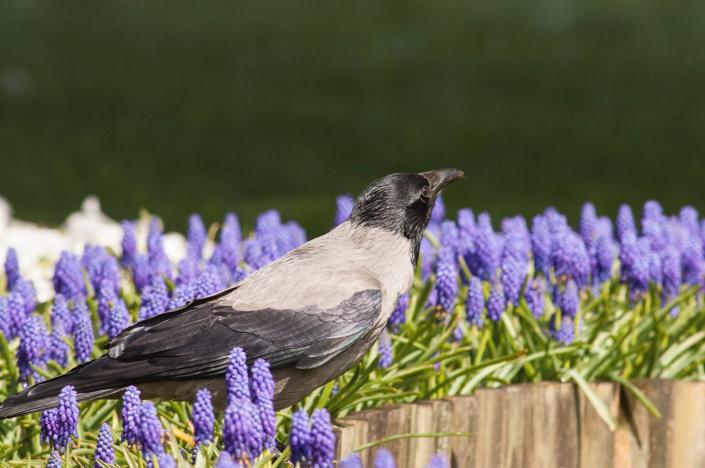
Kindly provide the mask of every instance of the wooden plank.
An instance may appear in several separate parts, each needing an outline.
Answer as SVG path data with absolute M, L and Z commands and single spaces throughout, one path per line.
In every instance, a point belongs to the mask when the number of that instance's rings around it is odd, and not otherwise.
M 409 451 L 406 464 L 399 466 L 404 466 L 410 468 L 423 468 L 426 464 L 434 452 L 435 442 L 432 438 L 422 437 L 424 438 L 417 438 L 409 439 Z M 434 432 L 433 413 L 433 406 L 428 404 L 418 403 L 412 405 L 410 417 L 410 433 L 415 434 L 422 434 Z
M 386 419 L 386 436 L 406 434 L 410 433 L 409 412 L 410 405 L 401 405 L 397 404 L 385 408 L 387 412 Z M 402 439 L 396 441 L 385 443 L 384 447 L 390 451 L 394 456 L 396 460 L 406 460 L 409 452 L 409 439 Z
M 445 399 L 451 404 L 451 413 L 450 426 L 454 431 L 461 432 L 469 432 L 473 434 L 468 437 L 456 437 L 451 439 L 448 453 L 450 460 L 451 468 L 463 468 L 475 466 L 475 447 L 478 435 L 477 418 L 477 399 L 473 396 L 456 396 Z
M 578 391 L 579 418 L 578 423 L 579 463 L 582 468 L 607 467 L 614 463 L 615 455 L 615 436 L 598 414 L 583 392 Z M 619 387 L 613 383 L 605 383 L 590 384 L 597 396 L 603 400 L 609 409 L 614 421 L 619 421 Z
M 432 407 L 432 410 L 434 418 L 434 433 L 453 431 L 451 424 L 452 418 L 451 412 L 452 410 L 452 405 L 450 402 L 442 400 L 436 400 L 428 402 Z M 434 453 L 441 453 L 447 456 L 450 454 L 451 437 L 439 437 L 434 439 Z
M 705 382 L 675 381 L 671 387 L 670 397 L 671 405 L 670 420 L 668 425 L 668 439 L 666 457 L 666 467 L 705 467 Z

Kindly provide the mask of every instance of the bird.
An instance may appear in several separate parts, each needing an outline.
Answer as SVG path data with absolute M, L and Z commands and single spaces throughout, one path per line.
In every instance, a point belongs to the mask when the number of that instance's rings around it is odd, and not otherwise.
M 407 172 L 388 175 L 369 184 L 356 199 L 349 218 L 327 233 L 307 242 L 258 270 L 244 280 L 213 295 L 193 301 L 185 306 L 139 322 L 124 330 L 107 344 L 107 352 L 99 358 L 77 366 L 65 374 L 36 384 L 8 398 L 0 404 L 0 420 L 55 407 L 63 386 L 73 385 L 79 401 L 120 397 L 127 387 L 136 385 L 144 398 L 192 401 L 198 388 L 209 388 L 216 407 L 223 409 L 228 395 L 224 377 L 232 348 L 239 347 L 246 352 L 248 365 L 260 358 L 269 362 L 275 382 L 274 406 L 278 410 L 294 405 L 316 388 L 332 380 L 356 365 L 377 340 L 398 300 L 412 285 L 422 239 L 440 191 L 465 175 L 458 169 L 441 169 L 419 173 Z

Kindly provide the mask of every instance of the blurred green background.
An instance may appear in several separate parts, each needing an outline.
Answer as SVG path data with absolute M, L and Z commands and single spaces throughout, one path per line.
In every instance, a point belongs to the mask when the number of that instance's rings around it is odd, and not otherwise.
M 222 1 L 200 2 L 56 2 L 6 0 L 0 3 L 0 194 L 10 200 L 18 217 L 51 224 L 61 222 L 89 192 L 99 196 L 107 213 L 114 218 L 134 217 L 141 206 L 163 216 L 169 228 L 184 230 L 188 213 L 199 210 L 209 222 L 219 219 L 226 210 L 236 210 L 249 225 L 258 211 L 275 206 L 316 234 L 330 227 L 336 193 L 358 193 L 369 181 L 389 173 L 452 166 L 464 169 L 468 177 L 446 193 L 451 210 L 465 205 L 498 216 L 535 212 L 550 204 L 575 216 L 584 200 L 593 200 L 601 211 L 613 214 L 621 201 L 639 204 L 652 197 L 661 200 L 668 210 L 690 202 L 705 212 L 705 2 L 566 0 L 388 1 L 322 2 Z

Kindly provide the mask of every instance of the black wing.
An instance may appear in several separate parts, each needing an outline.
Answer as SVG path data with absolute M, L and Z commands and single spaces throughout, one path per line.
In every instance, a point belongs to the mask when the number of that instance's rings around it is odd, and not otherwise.
M 140 372 L 142 379 L 151 380 L 210 377 L 223 374 L 227 366 L 230 349 L 236 346 L 242 347 L 248 357 L 248 362 L 261 358 L 268 360 L 273 369 L 290 366 L 302 369 L 315 368 L 333 359 L 369 331 L 381 312 L 382 293 L 374 288 L 359 292 L 331 309 L 324 309 L 314 306 L 293 310 L 266 309 L 251 311 L 238 311 L 220 301 L 201 301 L 181 310 L 163 314 L 137 324 L 121 333 L 109 346 L 109 357 L 124 364 L 134 363 L 126 373 L 131 378 L 138 377 L 132 372 Z

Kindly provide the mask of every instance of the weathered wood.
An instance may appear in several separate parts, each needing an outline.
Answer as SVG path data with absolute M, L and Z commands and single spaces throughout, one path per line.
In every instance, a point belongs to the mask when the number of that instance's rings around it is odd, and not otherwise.
M 474 456 L 478 430 L 477 423 L 477 401 L 475 397 L 449 397 L 447 400 L 451 405 L 450 429 L 456 432 L 468 432 L 472 434 L 467 437 L 453 437 L 450 441 L 450 446 L 448 454 L 452 468 L 461 468 L 474 466 Z
M 416 438 L 384 443 L 395 456 L 400 467 L 423 467 L 433 453 L 441 452 L 449 456 L 452 468 L 538 467 L 583 468 L 601 467 L 630 468 L 656 468 L 705 467 L 705 382 L 646 380 L 634 382 L 662 413 L 662 419 L 654 418 L 632 394 L 611 383 L 595 383 L 590 386 L 604 402 L 618 424 L 616 432 L 611 432 L 587 398 L 577 386 L 571 384 L 545 383 L 506 386 L 496 389 L 480 389 L 473 396 L 452 397 L 439 401 L 426 401 L 361 412 L 339 420 L 337 429 L 339 454 L 346 454 L 365 443 L 397 434 L 447 432 L 472 432 L 471 437 Z M 362 453 L 366 466 L 372 466 L 373 450 L 367 450 Z

